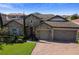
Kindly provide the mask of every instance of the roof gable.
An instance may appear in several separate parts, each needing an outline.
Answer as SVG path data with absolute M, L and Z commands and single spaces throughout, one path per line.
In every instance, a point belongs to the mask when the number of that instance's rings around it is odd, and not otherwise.
M 5 26 L 13 22 L 15 22 L 20 25 L 24 25 L 15 20 L 12 20 L 8 22 L 3 26 Z
M 36 17 L 38 19 L 42 19 L 38 17 L 33 14 L 31 14 L 25 17 L 27 18 L 31 16 Z
M 42 30 L 40 29 L 47 29 L 52 28 L 52 27 L 43 21 L 35 28 Z
M 58 15 L 57 15 L 53 17 L 47 20 L 47 21 L 58 22 L 64 22 L 69 21 L 67 19 Z

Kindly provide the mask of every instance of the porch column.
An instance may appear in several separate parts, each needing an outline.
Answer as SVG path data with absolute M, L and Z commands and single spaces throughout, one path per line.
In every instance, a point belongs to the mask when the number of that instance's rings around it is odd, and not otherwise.
M 54 31 L 55 30 L 51 29 L 51 33 L 52 39 L 53 41 L 54 35 Z

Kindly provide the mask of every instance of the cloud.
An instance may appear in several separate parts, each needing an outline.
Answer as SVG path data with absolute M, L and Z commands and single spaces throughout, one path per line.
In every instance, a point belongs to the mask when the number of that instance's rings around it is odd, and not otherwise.
M 19 11 L 14 4 L 10 3 L 0 3 L 0 13 L 11 13 L 17 10 Z
M 2 3 L 4 4 L 0 4 L 0 10 L 8 10 L 9 8 L 9 10 L 13 9 L 13 6 L 10 4 L 6 4 Z

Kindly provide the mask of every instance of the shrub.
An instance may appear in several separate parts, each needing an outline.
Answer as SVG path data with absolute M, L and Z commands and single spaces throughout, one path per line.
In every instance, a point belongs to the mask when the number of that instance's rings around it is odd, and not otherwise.
M 22 39 L 25 43 L 27 41 L 27 37 L 23 37 Z
M 18 40 L 20 38 L 21 39 L 25 38 L 23 37 L 25 36 L 17 36 Z
M 79 39 L 77 39 L 76 42 L 77 43 L 79 44 Z
M 4 49 L 3 48 L 1 41 L 0 44 L 0 50 Z
M 18 39 L 17 41 L 16 39 L 16 43 L 23 43 L 23 40 L 22 39 Z
M 10 41 L 10 37 L 8 36 L 4 36 L 0 37 L 0 42 L 7 43 L 11 42 Z

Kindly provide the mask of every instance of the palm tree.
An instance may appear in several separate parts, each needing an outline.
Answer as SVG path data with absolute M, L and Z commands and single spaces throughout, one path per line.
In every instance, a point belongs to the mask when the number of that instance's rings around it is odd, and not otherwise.
M 0 27 L 3 28 L 3 23 L 1 15 L 1 12 L 0 14 Z
M 2 36 L 5 31 L 3 29 L 3 23 L 1 13 L 0 14 L 0 36 Z M 1 38 L 0 37 L 0 39 L 1 39 Z
M 27 38 L 26 29 L 26 25 L 25 21 L 26 17 L 27 16 L 23 15 L 23 25 L 24 23 L 23 27 L 24 31 L 23 29 L 24 33 L 24 40 L 25 42 Z

